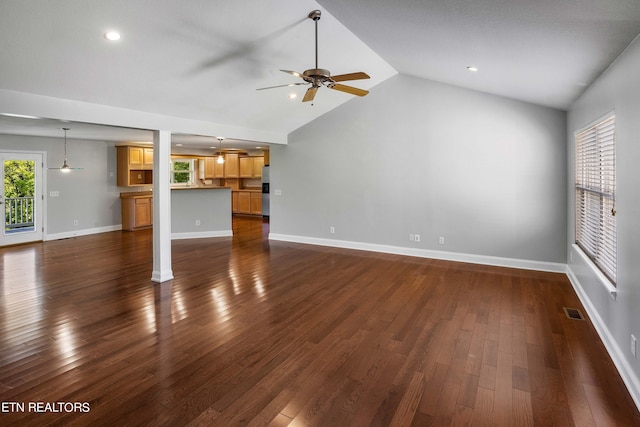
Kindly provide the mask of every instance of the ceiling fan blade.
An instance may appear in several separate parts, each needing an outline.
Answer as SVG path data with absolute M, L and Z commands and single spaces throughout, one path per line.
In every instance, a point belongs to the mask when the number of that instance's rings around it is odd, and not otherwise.
M 306 81 L 308 81 L 308 77 L 300 73 L 294 71 L 288 70 L 279 70 L 281 71 L 295 76 L 303 79 Z
M 304 82 L 305 83 L 299 82 L 299 83 L 295 83 L 280 85 L 268 87 L 261 88 L 255 89 L 258 90 L 262 90 L 276 88 L 293 86 L 298 85 L 306 85 L 310 83 Z
M 352 73 L 344 74 L 339 75 L 331 76 L 331 80 L 332 80 L 336 82 L 352 80 L 368 79 L 371 77 L 370 76 L 363 72 L 356 72 Z
M 350 86 L 338 84 L 331 84 L 326 87 L 336 90 L 359 96 L 363 96 L 368 95 L 369 91 L 357 88 Z
M 318 89 L 318 87 L 317 86 L 313 86 L 307 90 L 303 99 L 302 102 L 305 102 L 312 101 L 314 98 Z

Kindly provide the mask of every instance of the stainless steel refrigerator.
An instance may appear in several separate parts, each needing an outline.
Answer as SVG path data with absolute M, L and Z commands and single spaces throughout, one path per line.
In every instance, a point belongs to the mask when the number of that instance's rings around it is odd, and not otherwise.
M 263 218 L 268 218 L 270 215 L 270 186 L 269 165 L 262 167 L 262 212 Z

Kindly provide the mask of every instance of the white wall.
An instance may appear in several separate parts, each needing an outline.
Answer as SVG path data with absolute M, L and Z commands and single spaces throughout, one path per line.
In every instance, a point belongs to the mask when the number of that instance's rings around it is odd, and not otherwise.
M 348 246 L 344 242 L 356 242 L 366 249 L 474 260 L 507 265 L 510 260 L 534 261 L 553 270 L 566 262 L 566 116 L 564 112 L 403 75 L 398 75 L 375 87 L 366 98 L 356 98 L 292 133 L 287 146 L 271 146 L 271 234 L 273 238 Z M 421 242 L 409 242 L 409 234 L 420 234 Z M 322 102 L 322 89 L 317 95 L 317 102 Z M 438 244 L 439 237 L 444 237 L 445 245 Z M 277 189 L 282 190 L 282 196 L 273 195 Z M 335 227 L 335 234 L 329 233 L 330 226 Z
M 46 238 L 64 237 L 119 228 L 121 221 L 121 208 L 119 196 L 121 188 L 116 187 L 116 153 L 113 144 L 100 141 L 79 140 L 69 139 L 67 143 L 68 162 L 71 167 L 82 167 L 83 169 L 64 174 L 57 170 L 45 170 L 46 182 L 45 195 L 47 202 Z M 50 138 L 8 135 L 0 135 L 0 149 L 47 152 L 47 167 L 61 167 L 64 157 L 64 143 L 62 138 Z M 59 197 L 50 197 L 50 191 L 58 191 Z M 78 220 L 78 225 L 74 226 L 74 220 Z
M 640 80 L 638 72 L 640 68 L 640 40 L 635 40 L 618 59 L 571 107 L 568 114 L 568 130 L 569 172 L 568 245 L 570 278 L 596 326 L 635 400 L 640 408 L 640 360 L 631 356 L 630 345 L 631 333 L 640 340 L 640 236 L 640 173 L 638 167 L 640 163 Z M 616 298 L 613 299 L 591 268 L 571 245 L 575 242 L 575 221 L 573 216 L 575 200 L 573 191 L 574 155 L 574 132 L 615 108 L 616 118 L 616 156 L 617 244 L 618 264 Z

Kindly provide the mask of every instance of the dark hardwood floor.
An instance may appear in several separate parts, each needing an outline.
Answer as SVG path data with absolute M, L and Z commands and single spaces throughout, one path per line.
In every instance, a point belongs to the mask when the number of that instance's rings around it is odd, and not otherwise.
M 172 245 L 174 280 L 160 285 L 150 282 L 152 264 L 151 231 L 115 232 L 1 249 L 0 342 L 0 426 L 22 425 L 267 426 L 493 426 L 639 426 L 640 416 L 590 322 L 566 318 L 562 307 L 582 308 L 565 275 L 466 264 L 287 243 L 266 241 L 268 226 L 261 219 L 235 218 L 234 237 L 175 241 Z

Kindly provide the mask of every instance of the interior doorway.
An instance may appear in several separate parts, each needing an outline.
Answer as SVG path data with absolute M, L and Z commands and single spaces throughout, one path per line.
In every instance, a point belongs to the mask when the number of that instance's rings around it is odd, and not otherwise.
M 0 246 L 17 244 L 42 240 L 43 236 L 43 168 L 43 153 L 13 152 L 1 151 L 0 156 L 1 165 L 0 172 L 3 184 L 0 188 L 0 205 L 3 211 L 2 233 L 0 233 Z

